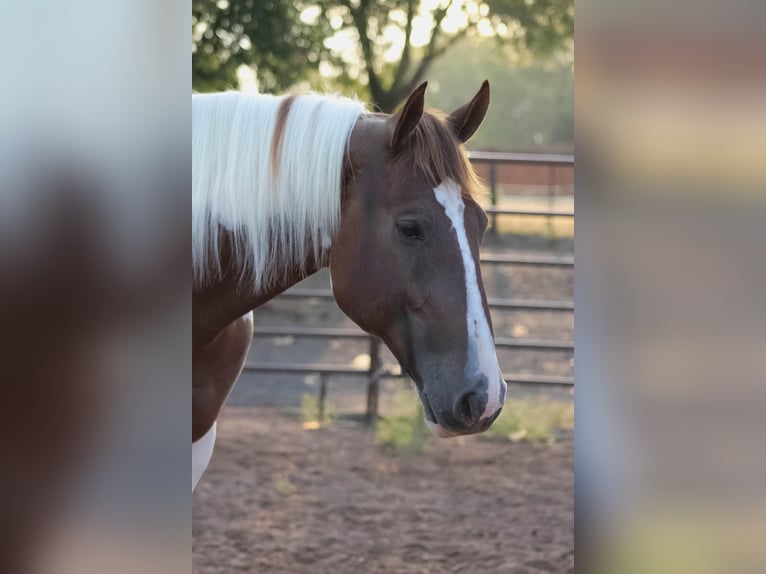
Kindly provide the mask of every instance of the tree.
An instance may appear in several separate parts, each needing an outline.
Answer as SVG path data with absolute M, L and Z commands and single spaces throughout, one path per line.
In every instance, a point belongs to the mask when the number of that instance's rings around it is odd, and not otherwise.
M 286 90 L 311 74 L 320 60 L 332 58 L 332 53 L 322 44 L 333 31 L 322 22 L 312 26 L 300 20 L 304 5 L 288 0 L 249 0 L 209 1 L 192 2 L 192 89 L 199 91 L 213 91 L 234 88 L 238 85 L 237 70 L 242 64 L 257 69 L 258 80 L 263 92 L 277 92 Z
M 461 39 L 479 34 L 492 35 L 500 42 L 512 45 L 518 52 L 548 57 L 572 43 L 574 10 L 572 0 L 313 0 L 291 2 L 284 0 L 244 1 L 224 0 L 216 3 L 195 2 L 193 14 L 193 86 L 201 90 L 236 84 L 236 70 L 242 63 L 256 68 L 261 91 L 281 90 L 303 81 L 314 87 L 353 87 L 359 92 L 366 91 L 369 99 L 383 111 L 389 112 L 425 77 L 434 62 L 449 52 Z
M 481 128 L 467 144 L 470 149 L 502 151 L 556 153 L 573 153 L 574 139 L 574 81 L 571 60 L 559 62 L 509 64 L 513 55 L 512 51 L 497 47 L 493 38 L 467 38 L 453 48 L 449 55 L 435 62 L 428 73 L 429 87 L 428 103 L 436 109 L 451 110 L 463 105 L 466 92 L 487 78 L 491 81 L 492 101 Z

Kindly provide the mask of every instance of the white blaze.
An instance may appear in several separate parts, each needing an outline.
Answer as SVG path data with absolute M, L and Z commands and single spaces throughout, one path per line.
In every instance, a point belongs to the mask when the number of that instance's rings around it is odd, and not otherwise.
M 478 280 L 478 273 L 466 234 L 464 222 L 464 203 L 460 188 L 454 181 L 447 179 L 433 190 L 437 201 L 442 205 L 455 230 L 462 257 L 465 273 L 467 313 L 466 321 L 468 333 L 467 362 L 465 366 L 465 375 L 472 378 L 478 371 L 486 376 L 488 383 L 488 402 L 481 419 L 492 416 L 503 405 L 501 401 L 505 395 L 506 385 L 501 374 L 495 350 L 494 342 L 482 301 Z

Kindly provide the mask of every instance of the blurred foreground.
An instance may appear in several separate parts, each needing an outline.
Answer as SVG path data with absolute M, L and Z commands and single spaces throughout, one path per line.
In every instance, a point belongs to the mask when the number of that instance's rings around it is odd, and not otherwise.
M 0 108 L 0 414 L 0 573 L 171 573 L 189 571 L 189 497 L 177 485 L 188 483 L 188 430 L 190 422 L 189 277 L 189 153 L 188 40 L 188 5 L 169 3 L 80 0 L 73 2 L 16 3 L 3 10 L 8 27 L 0 42 L 0 65 L 5 70 Z
M 609 573 L 697 574 L 766 571 L 766 459 L 763 455 L 766 390 L 763 351 L 766 346 L 766 256 L 766 106 L 766 77 L 763 73 L 765 3 L 675 1 L 650 10 L 631 2 L 578 1 L 576 106 L 577 124 L 577 268 L 575 277 L 577 361 L 577 503 L 578 563 L 586 572 Z

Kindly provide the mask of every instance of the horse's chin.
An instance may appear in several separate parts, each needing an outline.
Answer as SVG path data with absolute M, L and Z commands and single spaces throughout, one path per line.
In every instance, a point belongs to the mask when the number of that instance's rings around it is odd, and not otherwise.
M 459 435 L 449 431 L 437 423 L 434 423 L 426 419 L 426 423 L 430 430 L 440 438 L 449 438 L 454 437 Z
M 439 424 L 426 419 L 426 423 L 430 430 L 440 438 L 448 438 L 460 436 L 466 436 L 485 432 L 491 425 L 495 418 L 491 418 L 479 423 L 470 428 L 454 431 L 449 430 Z

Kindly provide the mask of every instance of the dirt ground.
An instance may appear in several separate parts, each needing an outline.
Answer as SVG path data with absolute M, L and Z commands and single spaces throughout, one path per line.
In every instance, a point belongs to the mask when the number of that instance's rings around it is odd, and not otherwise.
M 221 418 L 215 455 L 193 498 L 193 561 L 195 574 L 262 573 L 383 573 L 406 574 L 444 572 L 497 573 L 526 573 L 571 572 L 573 568 L 573 450 L 571 439 L 552 445 L 490 441 L 476 436 L 433 441 L 425 454 L 401 456 L 386 455 L 374 443 L 374 433 L 358 427 L 335 426 L 319 430 L 304 430 L 301 422 L 264 407 L 227 407 Z

